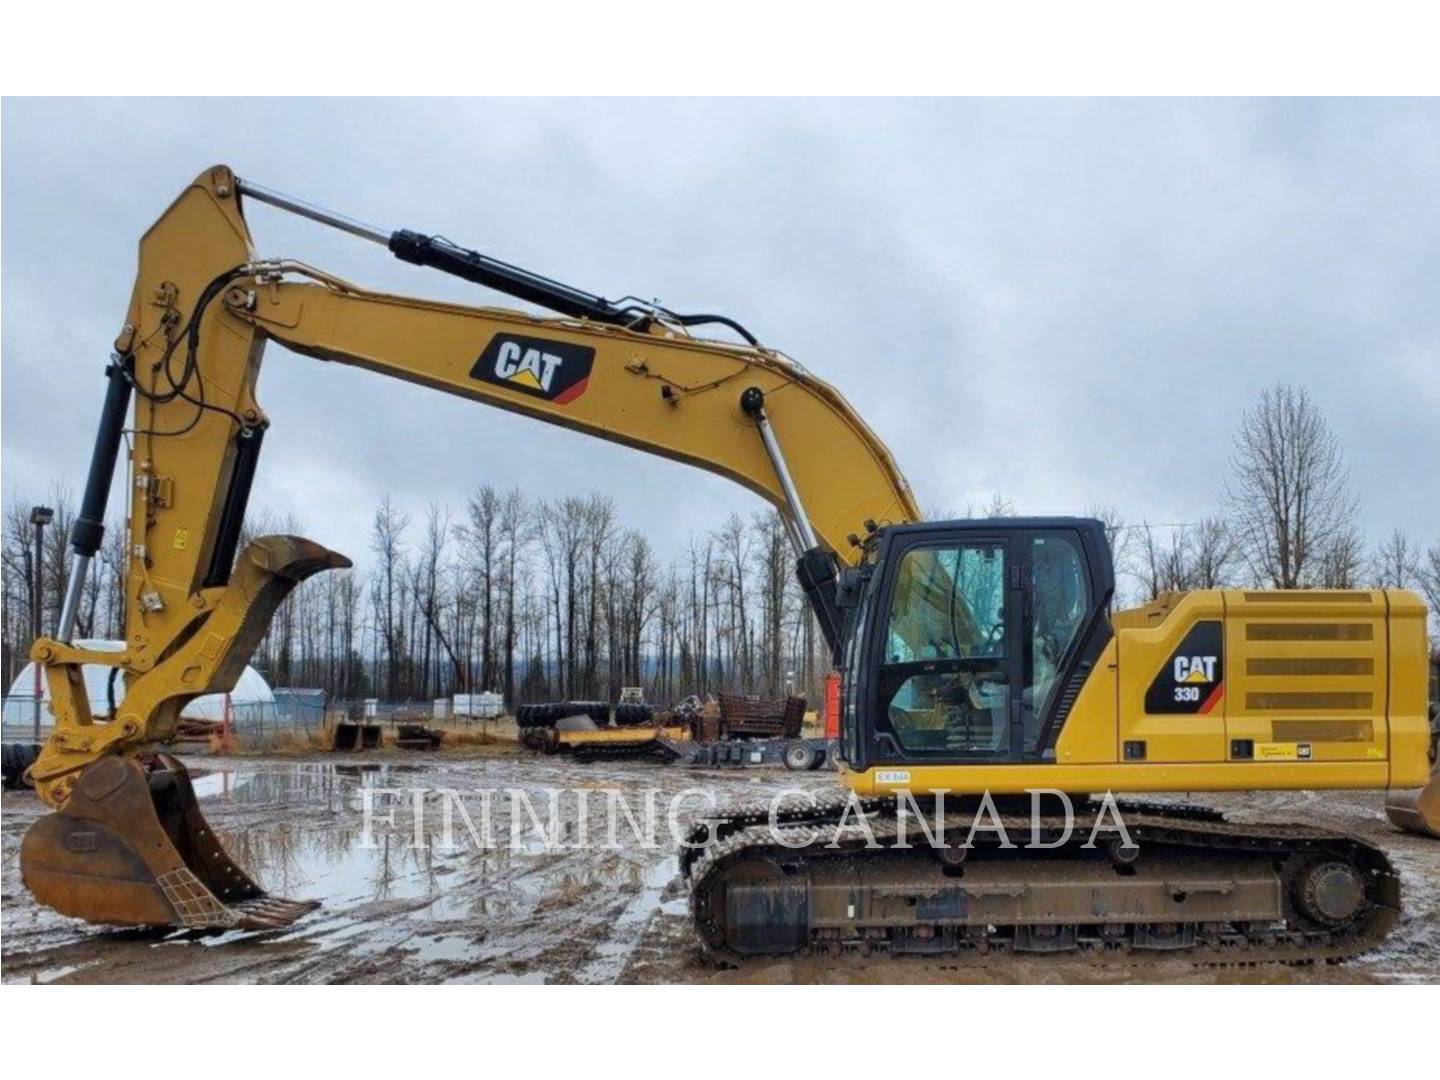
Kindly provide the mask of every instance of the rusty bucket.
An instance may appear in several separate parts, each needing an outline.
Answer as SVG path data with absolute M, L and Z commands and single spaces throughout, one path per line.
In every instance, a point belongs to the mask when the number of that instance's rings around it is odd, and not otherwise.
M 1426 787 L 1417 789 L 1388 791 L 1385 806 L 1387 817 L 1397 827 L 1408 832 L 1440 838 L 1440 772 L 1436 772 Z
M 36 899 L 63 914 L 95 923 L 125 926 L 171 926 L 190 929 L 272 930 L 286 926 L 320 905 L 315 901 L 291 901 L 271 897 L 229 858 L 201 812 L 186 768 L 169 754 L 144 759 L 109 757 L 92 764 L 81 774 L 65 808 L 36 822 L 23 837 L 20 862 L 23 881 Z

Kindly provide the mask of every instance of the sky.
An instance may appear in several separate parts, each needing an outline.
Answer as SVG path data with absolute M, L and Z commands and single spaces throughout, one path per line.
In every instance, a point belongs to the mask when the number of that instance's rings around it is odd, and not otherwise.
M 604 296 L 653 296 L 674 309 L 724 312 L 838 387 L 889 446 L 925 509 L 955 511 L 1003 496 L 1025 514 L 1077 513 L 1105 505 L 1131 521 L 1188 522 L 1220 510 L 1238 417 L 1275 381 L 1306 386 L 1343 443 L 1371 544 L 1397 526 L 1427 546 L 1440 535 L 1440 102 L 1381 100 L 979 100 L 909 101 L 343 100 L 5 100 L 0 108 L 0 483 L 5 499 L 38 495 L 58 479 L 80 492 L 103 392 L 102 371 L 129 299 L 138 237 L 196 173 L 222 161 L 250 180 L 381 226 L 435 233 Z M 614 498 L 620 521 L 651 534 L 663 559 L 680 554 L 690 534 L 762 507 L 758 498 L 715 476 L 374 374 L 302 358 L 270 346 L 258 394 L 271 420 L 251 505 L 302 519 L 307 535 L 366 563 L 373 508 L 386 492 L 419 523 L 432 500 L 460 511 L 468 494 L 485 482 L 550 498 L 601 490 Z M 379 248 L 252 203 L 246 213 L 261 256 L 297 258 L 375 288 L 461 302 L 518 304 L 433 271 L 401 264 Z

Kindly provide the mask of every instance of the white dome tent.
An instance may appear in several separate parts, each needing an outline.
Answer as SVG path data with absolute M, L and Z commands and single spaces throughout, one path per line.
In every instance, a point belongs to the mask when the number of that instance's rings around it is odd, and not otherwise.
M 276 720 L 276 702 L 270 686 L 254 668 L 247 665 L 230 695 L 231 719 L 237 732 L 253 731 L 273 726 Z M 31 739 L 34 731 L 35 665 L 31 661 L 9 687 L 3 706 L 3 732 L 5 741 Z M 107 681 L 113 669 L 97 664 L 85 664 L 82 669 L 92 714 L 99 718 L 109 713 Z M 184 718 L 219 722 L 225 718 L 225 694 L 211 694 L 196 698 L 181 711 Z M 75 646 L 96 651 L 117 652 L 124 650 L 124 642 L 107 640 L 76 640 Z M 42 735 L 54 724 L 49 706 L 49 689 L 41 678 L 43 706 L 40 719 Z M 118 701 L 123 695 L 123 674 L 117 681 L 115 696 Z

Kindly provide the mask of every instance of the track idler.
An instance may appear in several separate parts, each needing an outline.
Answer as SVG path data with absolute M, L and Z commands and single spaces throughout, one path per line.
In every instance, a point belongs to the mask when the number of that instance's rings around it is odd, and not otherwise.
M 23 882 L 38 900 L 65 915 L 100 924 L 205 929 L 271 930 L 285 927 L 319 906 L 318 901 L 290 901 L 269 896 L 227 855 L 201 812 L 186 768 L 171 755 L 159 754 L 145 760 L 109 756 L 83 770 L 65 807 L 36 822 L 23 837 L 20 859 Z

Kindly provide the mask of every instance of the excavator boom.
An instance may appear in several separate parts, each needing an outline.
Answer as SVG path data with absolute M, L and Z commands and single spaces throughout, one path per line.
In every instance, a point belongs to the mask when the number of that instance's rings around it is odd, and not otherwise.
M 801 580 L 834 649 L 842 645 L 842 617 L 834 601 L 837 572 L 861 559 L 863 538 L 882 524 L 917 520 L 915 501 L 885 447 L 834 389 L 724 316 L 680 314 L 638 301 L 615 303 L 408 229 L 385 233 L 244 182 L 219 165 L 197 176 L 142 237 L 136 281 L 112 364 L 87 487 L 72 542 L 77 560 L 56 639 L 38 639 L 31 654 L 45 669 L 56 724 L 30 773 L 42 799 L 64 812 L 30 831 L 21 857 L 26 881 L 38 897 L 64 912 L 106 922 L 244 925 L 301 914 L 307 907 L 268 899 L 218 850 L 211 866 L 194 856 L 213 847 L 180 763 L 147 751 L 173 737 L 181 710 L 194 697 L 231 688 L 289 590 L 316 571 L 350 565 L 345 557 L 299 537 L 260 537 L 237 554 L 247 501 L 269 421 L 256 396 L 265 345 L 272 340 L 300 355 L 362 367 L 706 469 L 740 483 L 780 508 L 794 542 Z M 562 313 L 557 318 L 435 302 L 369 291 L 297 261 L 258 259 L 243 211 L 252 197 L 384 245 L 404 261 L 435 268 Z M 78 648 L 69 642 L 87 565 L 100 545 L 112 474 L 126 429 L 130 439 L 125 649 L 117 654 Z M 109 665 L 124 682 L 113 716 L 92 716 L 81 673 L 84 664 Z M 689 327 L 718 323 L 743 338 L 743 345 L 696 339 Z M 786 458 L 783 447 L 804 444 L 804 453 Z

